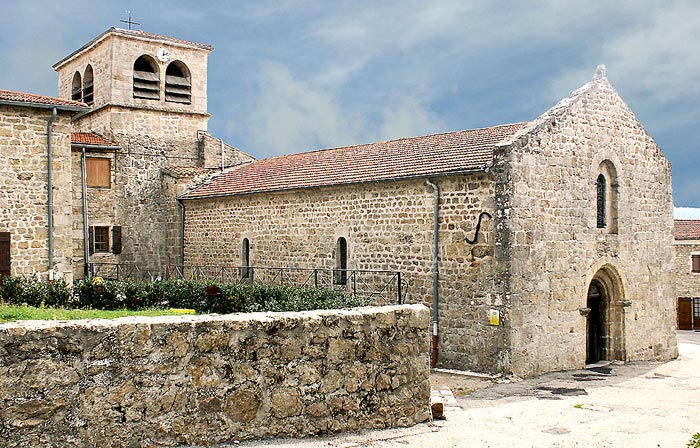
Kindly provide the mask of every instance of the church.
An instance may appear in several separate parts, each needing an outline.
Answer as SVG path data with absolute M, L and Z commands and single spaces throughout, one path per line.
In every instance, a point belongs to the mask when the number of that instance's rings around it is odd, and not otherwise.
M 676 356 L 671 165 L 607 79 L 604 66 L 597 69 L 592 80 L 532 121 L 308 152 L 258 160 L 207 133 L 207 58 L 212 46 L 138 31 L 111 28 L 54 65 L 59 80 L 58 99 L 0 90 L 0 268 L 9 274 L 33 274 L 69 280 L 91 274 L 91 265 L 136 265 L 147 271 L 173 266 L 285 267 L 402 272 L 406 302 L 425 304 L 433 309 L 432 363 L 443 367 L 528 376 L 550 371 L 578 368 L 601 361 L 664 360 Z M 340 275 L 333 283 L 341 286 L 347 279 Z

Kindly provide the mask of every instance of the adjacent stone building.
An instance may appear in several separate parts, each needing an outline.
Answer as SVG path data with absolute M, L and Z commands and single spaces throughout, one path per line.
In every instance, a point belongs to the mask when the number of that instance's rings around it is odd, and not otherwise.
M 592 81 L 531 122 L 303 153 L 260 160 L 225 172 L 181 196 L 185 211 L 185 264 L 199 265 L 323 267 L 335 269 L 392 270 L 403 272 L 411 301 L 438 304 L 434 322 L 434 360 L 440 366 L 525 375 L 575 368 L 602 360 L 668 359 L 676 356 L 673 275 L 673 229 L 670 163 L 608 81 L 601 66 Z
M 71 171 L 71 114 L 87 111 L 86 105 L 80 102 L 24 93 L 0 90 L 0 277 L 7 275 L 37 275 L 43 278 L 63 277 L 70 282 L 72 278 L 72 242 Z
M 675 269 L 676 291 L 678 299 L 677 308 L 678 329 L 685 330 L 700 330 L 700 220 L 675 220 Z

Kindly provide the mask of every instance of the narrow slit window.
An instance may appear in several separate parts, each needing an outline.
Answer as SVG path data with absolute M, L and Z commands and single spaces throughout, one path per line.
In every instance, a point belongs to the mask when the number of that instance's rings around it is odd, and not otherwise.
M 336 269 L 334 272 L 334 279 L 333 283 L 337 285 L 347 285 L 347 242 L 344 237 L 340 237 L 337 241 L 335 254 L 336 262 Z
M 191 104 L 191 84 L 189 71 L 185 65 L 179 61 L 174 61 L 169 64 L 166 70 L 165 83 L 165 101 L 186 104 Z
M 83 102 L 89 105 L 94 105 L 94 76 L 92 66 L 88 65 L 85 71 L 83 79 Z
M 250 247 L 248 238 L 244 238 L 242 242 L 241 251 L 241 278 L 246 279 L 250 278 Z
M 75 72 L 72 83 L 71 95 L 71 99 L 75 101 L 82 101 L 82 78 L 79 72 Z
M 606 180 L 604 176 L 600 174 L 597 179 L 597 228 L 606 228 L 606 214 L 605 210 L 606 204 Z
M 157 66 L 152 59 L 144 55 L 138 58 L 134 63 L 133 80 L 133 97 L 147 99 L 160 100 L 160 78 Z

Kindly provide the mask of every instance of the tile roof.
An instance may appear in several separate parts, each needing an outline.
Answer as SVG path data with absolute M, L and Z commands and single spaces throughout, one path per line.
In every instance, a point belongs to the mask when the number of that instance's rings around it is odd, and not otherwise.
M 147 32 L 140 30 L 131 30 L 119 28 L 112 27 L 109 31 L 114 31 L 118 33 L 134 35 L 139 36 L 161 40 L 177 44 L 189 46 L 209 51 L 214 50 L 212 46 L 208 44 L 174 38 L 172 37 L 159 35 L 152 33 Z
M 80 132 L 72 132 L 71 135 L 71 143 L 75 145 L 107 146 L 110 147 L 119 147 L 119 144 L 111 141 L 99 135 L 94 133 Z
M 4 90 L 0 90 L 0 102 L 24 103 L 29 106 L 33 105 L 46 106 L 54 106 L 58 108 L 79 109 L 86 109 L 87 111 L 88 107 L 85 103 L 59 98 L 39 95 L 27 93 Z
M 183 199 L 191 199 L 261 192 L 388 180 L 464 172 L 479 169 L 492 164 L 494 145 L 524 127 L 526 122 L 479 129 L 445 133 L 353 146 L 307 152 L 259 160 L 228 171 L 183 195 Z
M 218 171 L 218 169 L 212 169 L 194 166 L 173 166 L 169 167 L 163 168 L 164 171 L 177 177 L 193 177 L 205 174 L 210 174 L 214 173 Z
M 55 70 L 58 70 L 78 55 L 93 47 L 110 36 L 117 34 L 127 36 L 131 36 L 157 40 L 177 45 L 209 51 L 213 50 L 212 45 L 179 39 L 146 32 L 141 30 L 131 30 L 115 27 L 111 27 L 81 47 L 59 61 L 52 66 Z
M 700 240 L 700 220 L 682 220 L 678 219 L 674 221 L 675 227 L 675 240 Z

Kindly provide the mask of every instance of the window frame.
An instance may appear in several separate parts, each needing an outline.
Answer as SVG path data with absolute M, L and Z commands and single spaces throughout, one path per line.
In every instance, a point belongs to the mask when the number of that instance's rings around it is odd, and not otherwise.
M 92 253 L 110 253 L 110 226 L 92 226 L 91 239 Z M 100 240 L 98 243 L 98 233 L 100 233 L 100 236 L 104 236 L 104 239 L 100 238 Z M 97 247 L 99 242 L 99 248 Z
M 690 256 L 690 272 L 693 274 L 700 274 L 700 253 L 692 253 Z

